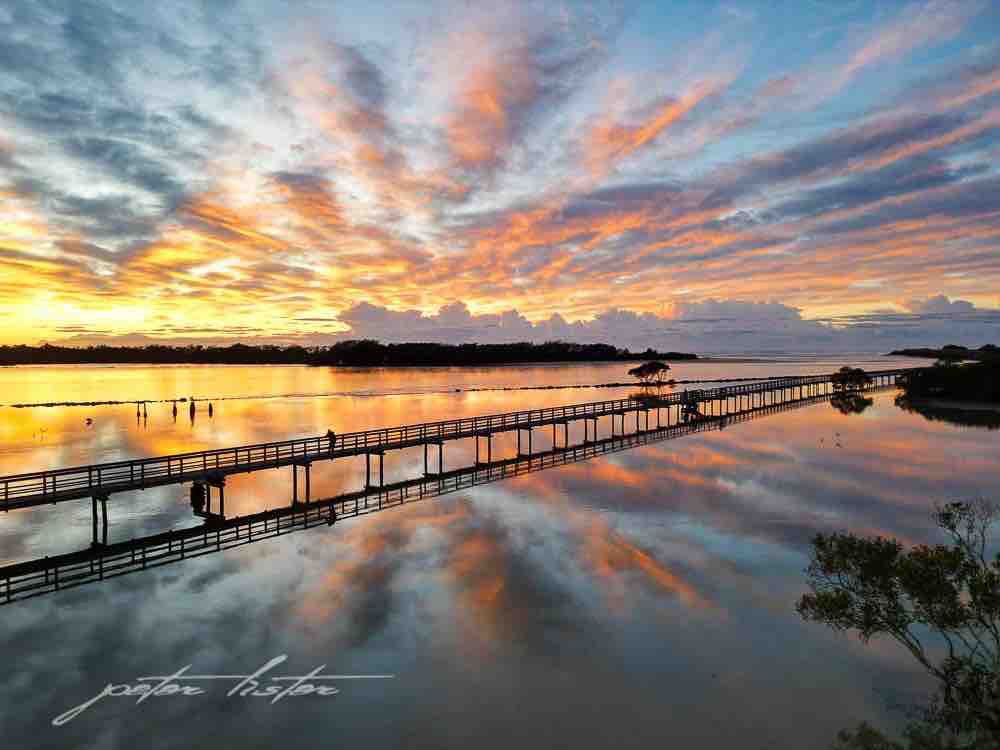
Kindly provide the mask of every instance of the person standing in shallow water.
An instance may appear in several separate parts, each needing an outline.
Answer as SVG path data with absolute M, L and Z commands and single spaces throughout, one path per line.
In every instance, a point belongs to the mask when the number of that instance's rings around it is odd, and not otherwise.
M 209 418 L 212 418 L 214 409 L 213 408 L 213 404 L 210 402 L 208 406 L 208 414 Z

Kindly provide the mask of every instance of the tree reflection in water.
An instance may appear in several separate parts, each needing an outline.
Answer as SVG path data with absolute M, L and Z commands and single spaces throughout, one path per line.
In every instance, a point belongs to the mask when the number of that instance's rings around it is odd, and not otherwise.
M 905 411 L 919 415 L 932 422 L 938 421 L 950 424 L 992 430 L 1000 429 L 1000 410 L 993 408 L 973 408 L 961 407 L 930 400 L 914 399 L 904 394 L 899 394 L 895 400 L 896 406 Z
M 854 414 L 860 414 L 873 405 L 874 401 L 857 392 L 844 392 L 838 393 L 831 397 L 830 403 L 836 410 L 845 415 Z

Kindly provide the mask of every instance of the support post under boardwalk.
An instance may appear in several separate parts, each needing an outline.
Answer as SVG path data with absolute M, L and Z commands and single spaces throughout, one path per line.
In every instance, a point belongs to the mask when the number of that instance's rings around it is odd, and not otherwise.
M 208 494 L 208 510 L 211 511 L 211 487 L 216 487 L 219 492 L 219 507 L 216 515 L 221 519 L 225 519 L 225 484 L 226 480 L 224 475 L 210 475 L 206 480 L 205 487 Z
M 107 494 L 92 495 L 92 547 L 107 546 L 108 534 Z M 98 533 L 98 501 L 101 505 L 101 534 Z
M 598 437 L 598 417 L 588 417 L 584 419 L 585 425 L 585 442 L 588 440 L 596 441 Z M 588 427 L 591 422 L 593 423 L 593 436 L 589 435 Z
M 532 451 L 531 450 L 532 430 L 530 426 L 528 427 L 518 427 L 516 431 L 517 433 L 517 453 L 518 457 L 526 456 L 530 457 Z M 526 455 L 523 451 L 522 431 L 527 431 L 528 441 L 528 451 Z
M 480 437 L 485 437 L 487 440 L 487 464 L 492 463 L 492 433 L 488 433 L 484 435 L 476 434 L 475 438 L 476 444 L 476 450 L 475 463 L 478 467 L 481 463 L 480 458 L 481 457 L 480 450 Z

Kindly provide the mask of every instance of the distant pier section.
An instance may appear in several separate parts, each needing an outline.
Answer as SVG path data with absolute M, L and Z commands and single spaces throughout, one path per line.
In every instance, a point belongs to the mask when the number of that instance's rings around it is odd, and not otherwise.
M 313 462 L 366 455 L 366 487 L 372 486 L 372 456 L 379 456 L 378 469 L 381 476 L 381 457 L 385 451 L 424 446 L 424 475 L 443 472 L 445 442 L 476 437 L 477 463 L 482 440 L 487 460 L 491 459 L 491 436 L 498 433 L 517 431 L 519 456 L 525 448 L 530 455 L 534 429 L 552 426 L 554 446 L 561 426 L 565 440 L 570 422 L 586 421 L 585 440 L 597 440 L 598 419 L 610 416 L 612 435 L 619 428 L 624 433 L 626 415 L 635 415 L 636 431 L 641 431 L 640 416 L 644 416 L 649 430 L 649 415 L 667 410 L 667 418 L 679 421 L 725 415 L 790 398 L 834 393 L 834 375 L 814 375 L 785 377 L 709 389 L 543 408 L 242 446 L 71 467 L 0 477 L 0 510 L 7 511 L 86 498 L 98 503 L 104 504 L 112 494 L 165 485 L 194 482 L 211 497 L 211 488 L 219 489 L 220 512 L 223 516 L 225 476 L 281 467 L 293 467 L 293 499 L 298 499 L 300 468 L 303 475 L 304 500 L 310 500 L 310 467 Z M 891 385 L 909 368 L 868 372 L 870 389 Z M 437 448 L 436 472 L 431 472 L 428 454 L 430 447 Z
M 333 525 L 337 520 L 385 510 L 406 503 L 658 441 L 725 427 L 761 417 L 866 391 L 894 386 L 909 369 L 869 372 L 852 387 L 837 382 L 836 375 L 785 377 L 717 388 L 529 410 L 286 441 L 0 477 L 5 504 L 0 509 L 12 510 L 91 497 L 94 540 L 89 548 L 0 567 L 0 605 L 92 583 L 322 525 Z M 112 493 L 190 482 L 193 514 L 203 519 L 203 524 L 113 543 L 108 542 L 108 499 Z M 227 475 L 287 466 L 293 467 L 290 503 L 244 516 L 226 517 L 224 494 Z M 311 498 L 310 464 L 366 454 L 364 487 L 331 498 Z M 387 450 L 424 446 L 424 475 L 385 484 L 381 458 Z M 475 437 L 475 464 L 444 468 L 445 442 Z M 492 435 L 517 431 L 517 454 L 513 457 L 493 457 Z M 538 428 L 552 429 L 551 442 L 536 451 L 532 437 Z M 569 423 L 583 421 L 583 442 L 569 443 Z M 428 449 L 438 448 L 432 471 Z M 304 496 L 300 498 L 300 473 L 304 473 Z M 378 456 L 377 473 L 373 473 L 372 456 Z M 212 491 L 219 493 L 213 509 Z

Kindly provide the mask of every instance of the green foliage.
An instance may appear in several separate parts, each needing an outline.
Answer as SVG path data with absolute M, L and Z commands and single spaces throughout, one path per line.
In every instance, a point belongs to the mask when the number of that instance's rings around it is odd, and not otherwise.
M 961 747 L 953 737 L 947 737 L 942 729 L 923 722 L 911 725 L 904 733 L 905 745 L 891 740 L 864 721 L 853 730 L 843 730 L 839 733 L 835 744 L 831 746 L 831 750 L 960 750 Z
M 843 730 L 838 734 L 836 743 L 831 746 L 831 750 L 905 750 L 903 745 L 890 740 L 866 723 L 862 723 L 854 730 Z
M 990 558 L 990 531 L 1000 516 L 995 506 L 981 501 L 974 503 L 951 503 L 937 510 L 936 522 L 949 538 L 949 544 L 920 545 L 905 551 L 898 541 L 882 537 L 864 538 L 849 533 L 821 534 L 814 538 L 812 558 L 807 573 L 811 592 L 800 599 L 796 609 L 805 620 L 824 623 L 835 630 L 855 632 L 865 642 L 876 636 L 889 636 L 905 647 L 938 682 L 939 692 L 927 710 L 923 736 L 933 730 L 956 740 L 954 747 L 997 748 L 1000 735 L 1000 553 Z M 932 655 L 933 651 L 921 640 L 930 633 L 945 655 L 939 662 Z

